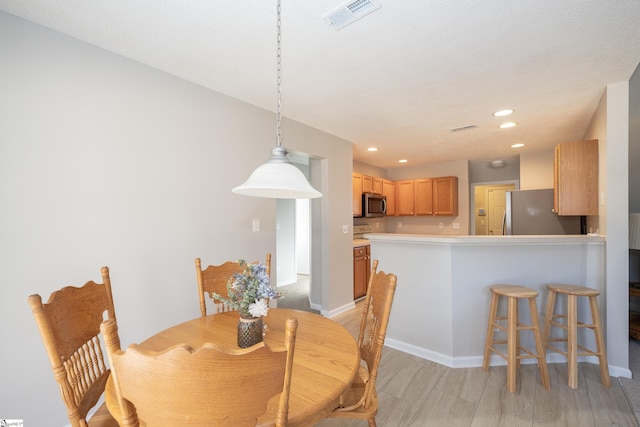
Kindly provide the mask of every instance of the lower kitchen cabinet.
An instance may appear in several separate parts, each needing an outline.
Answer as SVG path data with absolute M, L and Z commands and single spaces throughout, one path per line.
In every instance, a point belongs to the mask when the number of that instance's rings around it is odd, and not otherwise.
M 640 297 L 640 283 L 636 282 L 632 282 L 629 286 L 630 309 L 629 310 L 629 333 L 630 337 L 636 340 L 640 340 L 640 312 L 638 312 L 638 307 L 636 298 Z
M 354 300 L 362 297 L 366 295 L 368 283 L 370 275 L 370 246 L 362 246 L 354 247 Z

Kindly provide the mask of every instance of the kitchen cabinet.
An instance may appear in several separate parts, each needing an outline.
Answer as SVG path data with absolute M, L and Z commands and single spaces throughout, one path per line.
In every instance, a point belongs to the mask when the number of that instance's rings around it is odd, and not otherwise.
M 426 178 L 411 180 L 397 182 L 397 199 L 396 203 L 397 209 L 397 215 L 421 215 L 454 216 L 458 216 L 458 179 L 454 176 L 448 177 Z
M 434 215 L 443 216 L 458 216 L 458 178 L 454 176 L 449 177 L 441 177 L 433 179 L 433 209 Z
M 361 189 L 362 193 L 371 193 L 373 190 L 373 178 L 370 176 L 362 175 L 362 187 Z
M 396 215 L 396 199 L 395 195 L 396 191 L 396 186 L 395 182 L 388 180 L 384 179 L 382 182 L 382 194 L 386 197 L 387 207 L 387 211 L 386 216 L 392 216 Z
M 383 179 L 374 177 L 372 179 L 372 192 L 376 194 L 383 194 Z
M 415 215 L 433 215 L 433 188 L 432 179 L 418 179 L 414 180 L 414 189 L 415 193 L 414 198 L 414 209 Z
M 368 283 L 370 275 L 370 245 L 354 247 L 353 251 L 354 255 L 353 263 L 354 279 L 354 300 L 362 297 L 366 295 Z
M 640 297 L 640 283 L 636 282 L 629 283 L 629 308 L 630 306 L 629 314 L 629 336 L 636 340 L 640 340 L 640 312 L 637 311 L 637 308 L 632 310 L 633 302 L 636 301 L 640 301 L 640 299 L 634 299 Z
M 373 176 L 362 175 L 362 192 L 367 193 L 382 194 L 382 182 L 383 182 L 382 178 L 372 177 Z
M 396 204 L 397 208 L 397 215 L 405 216 L 408 215 L 414 215 L 414 180 L 403 180 L 396 183 L 397 196 L 397 200 Z
M 555 149 L 554 168 L 554 212 L 559 215 L 578 216 L 598 215 L 598 140 L 590 140 L 558 144 Z
M 362 217 L 362 175 L 354 172 L 352 175 L 352 187 L 353 217 Z

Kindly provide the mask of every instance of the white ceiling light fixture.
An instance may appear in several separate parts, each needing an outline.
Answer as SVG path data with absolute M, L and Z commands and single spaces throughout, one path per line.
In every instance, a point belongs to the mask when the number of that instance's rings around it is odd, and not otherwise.
M 281 118 L 281 1 L 277 0 L 277 102 L 276 145 L 272 150 L 272 155 L 264 164 L 255 169 L 248 179 L 241 185 L 232 189 L 232 193 L 248 196 L 268 198 L 291 199 L 305 199 L 322 197 L 322 194 L 311 186 L 304 174 L 287 159 L 287 150 L 282 145 Z
M 406 163 L 409 161 L 405 159 L 400 159 L 402 160 L 398 160 L 398 163 Z
M 516 143 L 511 145 L 511 148 L 520 148 L 524 146 L 526 144 L 520 143 Z
M 506 122 L 499 126 L 501 129 L 505 129 L 514 127 L 518 124 L 514 122 Z
M 367 150 L 367 151 L 371 152 L 375 152 L 379 150 L 378 149 L 377 147 L 369 147 Z

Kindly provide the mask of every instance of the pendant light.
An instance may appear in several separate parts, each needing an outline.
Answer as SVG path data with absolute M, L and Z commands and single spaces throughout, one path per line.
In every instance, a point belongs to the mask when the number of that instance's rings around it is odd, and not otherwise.
M 272 155 L 267 162 L 255 169 L 245 183 L 231 190 L 236 194 L 256 197 L 290 199 L 298 199 L 317 198 L 323 195 L 312 187 L 302 172 L 287 159 L 287 150 L 282 145 L 281 122 L 281 11 L 280 0 L 277 0 L 277 102 L 276 145 L 272 150 Z

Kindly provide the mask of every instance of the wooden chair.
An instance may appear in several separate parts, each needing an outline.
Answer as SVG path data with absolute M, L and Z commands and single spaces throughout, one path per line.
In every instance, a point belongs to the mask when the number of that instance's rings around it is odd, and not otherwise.
M 396 287 L 397 277 L 393 274 L 387 274 L 382 271 L 376 273 L 379 260 L 374 260 L 364 305 L 358 341 L 362 363 L 359 372 L 350 389 L 342 395 L 340 406 L 327 416 L 327 418 L 346 418 L 367 419 L 370 427 L 376 427 L 375 417 L 378 409 L 378 400 L 375 385 L 389 318 Z
M 105 384 L 111 372 L 106 367 L 99 338 L 100 328 L 105 310 L 108 318 L 115 321 L 115 314 L 108 268 L 103 266 L 101 270 L 103 281 L 102 285 L 91 281 L 79 288 L 68 286 L 52 293 L 47 303 L 43 304 L 41 296 L 36 294 L 29 296 L 28 301 L 33 313 L 50 361 L 54 376 L 59 385 L 63 401 L 67 408 L 67 414 L 72 427 L 99 426 L 117 426 L 116 422 L 108 413 L 103 403 L 88 424 L 86 417 L 99 400 L 105 389 Z
M 233 309 L 221 301 L 214 298 L 213 294 L 227 295 L 227 284 L 229 279 L 236 273 L 241 273 L 242 269 L 237 261 L 229 261 L 217 266 L 209 266 L 202 271 L 200 258 L 196 258 L 195 261 L 199 292 L 201 317 L 207 317 L 207 311 L 205 294 L 208 294 L 210 298 L 213 302 L 217 312 L 225 312 Z M 267 252 L 265 267 L 266 265 L 267 274 L 270 275 L 271 254 Z
M 133 343 L 126 351 L 120 350 L 116 320 L 105 320 L 101 327 L 105 340 L 117 396 L 123 416 L 122 426 L 138 426 L 141 421 L 148 426 L 203 426 L 234 427 L 255 426 L 258 418 L 267 411 L 275 418 L 276 427 L 287 426 L 288 407 L 297 323 L 297 318 L 288 318 L 286 325 L 286 336 L 283 348 L 269 348 L 263 342 L 246 349 L 226 351 L 212 343 L 207 343 L 196 349 L 186 344 L 177 345 L 160 352 L 150 351 Z

